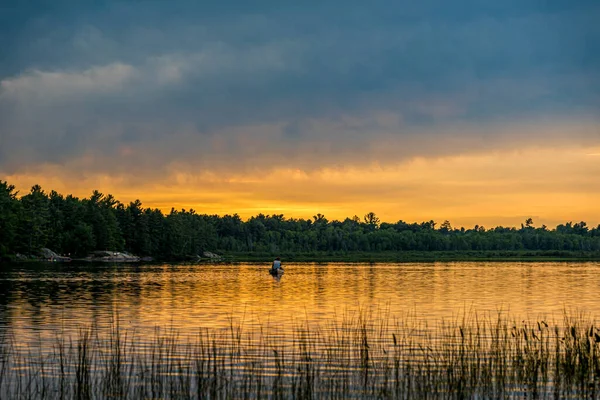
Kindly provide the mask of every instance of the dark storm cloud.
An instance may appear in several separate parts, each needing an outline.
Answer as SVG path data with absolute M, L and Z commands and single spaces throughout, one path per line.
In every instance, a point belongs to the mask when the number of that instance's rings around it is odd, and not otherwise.
M 164 166 L 180 160 L 211 167 L 256 165 L 268 155 L 270 162 L 344 162 L 379 140 L 409 142 L 425 128 L 432 132 L 442 132 L 440 127 L 516 119 L 535 119 L 549 115 L 591 115 L 600 107 L 600 54 L 593 50 L 600 46 L 600 7 L 595 2 L 511 1 L 464 1 L 452 2 L 427 0 L 410 4 L 388 1 L 301 2 L 290 6 L 279 2 L 153 2 L 100 1 L 91 6 L 80 1 L 22 2 L 2 8 L 0 16 L 0 103 L 0 171 L 14 171 L 43 161 L 56 164 L 77 156 L 92 158 L 89 168 L 119 168 L 123 165 Z

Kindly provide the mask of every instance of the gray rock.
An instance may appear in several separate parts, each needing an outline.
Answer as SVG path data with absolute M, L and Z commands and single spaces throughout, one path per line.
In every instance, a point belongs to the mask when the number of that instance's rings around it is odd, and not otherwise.
M 45 261 L 60 262 L 67 262 L 71 261 L 71 257 L 66 257 L 59 255 L 51 250 L 47 248 L 42 248 L 40 251 L 40 258 Z
M 218 259 L 218 260 L 222 259 L 222 256 L 216 254 L 208 251 L 204 251 L 202 255 L 202 257 L 212 259 Z
M 141 257 L 135 256 L 125 252 L 109 251 L 95 251 L 84 260 L 96 262 L 139 262 Z

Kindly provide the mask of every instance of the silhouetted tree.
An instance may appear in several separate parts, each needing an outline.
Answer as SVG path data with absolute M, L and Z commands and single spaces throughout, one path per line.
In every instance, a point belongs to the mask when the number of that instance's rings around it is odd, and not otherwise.
M 47 246 L 59 253 L 82 256 L 94 250 L 124 250 L 140 255 L 150 255 L 159 259 L 180 260 L 190 258 L 207 250 L 221 252 L 272 254 L 401 251 L 497 251 L 539 250 L 559 252 L 572 251 L 600 251 L 600 226 L 591 228 L 583 221 L 577 223 L 567 222 L 551 230 L 544 225 L 536 229 L 530 217 L 519 228 L 498 226 L 488 230 L 477 224 L 473 229 L 453 229 L 449 221 L 444 221 L 437 230 L 435 220 L 408 223 L 401 220 L 394 223 L 381 222 L 374 212 L 367 213 L 362 221 L 356 216 L 339 221 L 330 221 L 320 213 L 309 219 L 289 219 L 281 214 L 259 214 L 244 221 L 236 214 L 222 216 L 201 214 L 193 210 L 173 210 L 165 216 L 160 210 L 144 208 L 140 200 L 124 205 L 112 196 L 93 191 L 89 198 L 80 199 L 71 195 L 64 197 L 53 190 L 49 196 L 36 184 L 28 194 L 19 198 L 13 186 L 0 180 L 0 256 L 18 253 L 35 253 L 42 247 Z

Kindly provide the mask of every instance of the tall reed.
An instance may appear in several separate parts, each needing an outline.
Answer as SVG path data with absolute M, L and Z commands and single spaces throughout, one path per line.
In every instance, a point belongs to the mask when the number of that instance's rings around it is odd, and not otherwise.
M 42 344 L 25 347 L 9 335 L 0 335 L 0 399 L 137 399 L 141 398 L 194 399 L 270 398 L 279 399 L 367 398 L 380 399 L 439 398 L 600 398 L 598 379 L 600 375 L 600 334 L 593 321 L 580 315 L 566 315 L 558 322 L 539 320 L 517 322 L 504 314 L 483 317 L 473 314 L 451 321 L 438 321 L 432 328 L 412 316 L 396 320 L 388 314 L 374 315 L 363 312 L 316 326 L 307 323 L 297 324 L 289 333 L 267 328 L 245 330 L 242 324 L 231 323 L 228 330 L 199 329 L 194 339 L 183 338 L 173 329 L 157 329 L 149 339 L 116 325 L 107 332 L 93 327 L 85 327 L 72 337 L 58 331 L 52 349 L 42 348 Z

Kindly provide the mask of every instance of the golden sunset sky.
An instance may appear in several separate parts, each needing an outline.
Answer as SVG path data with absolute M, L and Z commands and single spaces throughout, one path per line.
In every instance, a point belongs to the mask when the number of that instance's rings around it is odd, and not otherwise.
M 531 216 L 536 226 L 583 220 L 594 226 L 600 223 L 600 55 L 600 5 L 592 1 L 563 4 L 526 2 L 447 2 L 432 0 L 406 6 L 383 0 L 369 3 L 350 1 L 288 6 L 281 4 L 223 6 L 216 2 L 137 3 L 108 0 L 92 6 L 66 1 L 15 6 L 7 11 L 0 38 L 6 44 L 0 52 L 0 177 L 26 194 L 35 183 L 50 191 L 86 197 L 95 189 L 126 203 L 140 198 L 144 206 L 164 210 L 193 208 L 200 214 L 238 214 L 244 219 L 260 213 L 307 219 L 320 212 L 331 220 L 374 212 L 385 222 L 449 221 L 455 226 L 516 226 Z

